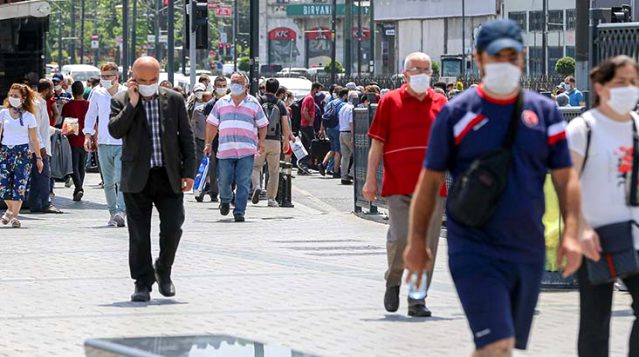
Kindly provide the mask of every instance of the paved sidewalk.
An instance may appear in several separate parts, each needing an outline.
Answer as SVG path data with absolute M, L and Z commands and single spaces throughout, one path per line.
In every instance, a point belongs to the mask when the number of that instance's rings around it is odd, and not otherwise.
M 133 288 L 128 269 L 128 237 L 126 229 L 106 228 L 108 217 L 102 190 L 96 188 L 97 174 L 88 174 L 85 200 L 79 204 L 69 200 L 72 190 L 57 184 L 55 202 L 66 211 L 64 215 L 23 215 L 23 230 L 0 229 L 0 356 L 81 356 L 85 339 L 128 336 L 227 334 L 288 346 L 301 351 L 328 356 L 466 356 L 472 351 L 471 337 L 447 269 L 445 239 L 441 244 L 429 306 L 435 315 L 429 319 L 406 318 L 406 290 L 402 289 L 402 304 L 398 314 L 387 314 L 383 308 L 386 226 L 357 218 L 350 213 L 352 188 L 317 176 L 295 178 L 294 209 L 267 208 L 264 201 L 257 207 L 249 205 L 246 224 L 236 224 L 221 216 L 212 203 L 196 203 L 190 194 L 185 197 L 187 213 L 184 234 L 173 270 L 177 293 L 174 299 L 162 298 L 154 287 L 150 304 L 130 303 L 129 298 Z M 574 292 L 543 293 L 531 340 L 530 351 L 525 356 L 574 356 L 578 319 L 578 295 Z M 633 318 L 629 305 L 631 301 L 627 294 L 616 293 L 612 327 L 611 356 L 624 355 Z M 152 232 L 157 237 L 157 214 Z M 157 241 L 154 237 L 153 246 L 157 253 Z

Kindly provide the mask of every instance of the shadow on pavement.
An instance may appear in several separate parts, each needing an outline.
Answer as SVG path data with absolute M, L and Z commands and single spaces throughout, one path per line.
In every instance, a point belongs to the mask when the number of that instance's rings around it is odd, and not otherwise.
M 111 304 L 107 304 L 99 305 L 101 307 L 109 307 L 130 308 L 137 308 L 151 306 L 174 305 L 189 304 L 186 302 L 182 302 L 171 299 L 153 299 L 148 302 L 133 302 L 129 301 L 115 302 Z
M 369 322 L 395 322 L 416 323 L 432 321 L 447 321 L 458 320 L 461 318 L 449 318 L 433 316 L 434 317 L 423 317 L 425 318 L 417 317 L 410 317 L 402 315 L 392 314 L 385 314 L 384 318 L 374 319 L 362 319 L 362 321 Z
M 53 198 L 54 203 L 58 208 L 65 209 L 83 209 L 104 210 L 108 210 L 108 206 L 105 204 L 88 201 L 83 200 L 78 202 L 76 202 L 71 199 L 59 196 Z

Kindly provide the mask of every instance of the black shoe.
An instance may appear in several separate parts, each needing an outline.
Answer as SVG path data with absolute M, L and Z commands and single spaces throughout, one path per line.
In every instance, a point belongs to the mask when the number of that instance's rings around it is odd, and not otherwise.
M 131 296 L 131 301 L 136 302 L 147 302 L 151 299 L 150 298 L 151 287 L 147 285 L 144 283 L 135 283 L 135 288 L 134 292 Z
M 261 190 L 258 188 L 256 188 L 253 192 L 252 196 L 251 201 L 253 204 L 258 204 L 260 200 L 260 196 Z
M 245 222 L 245 218 L 244 215 L 237 214 L 233 216 L 235 217 L 234 218 L 235 222 Z
M 217 195 L 211 195 L 210 198 L 211 202 L 215 203 L 219 202 Z
M 342 185 L 351 185 L 354 183 L 350 180 L 346 180 L 342 179 L 341 182 Z
M 73 201 L 77 202 L 81 201 L 82 198 L 84 194 L 84 191 L 82 190 L 77 190 L 73 195 Z
M 392 287 L 387 287 L 386 292 L 384 298 L 384 303 L 385 309 L 389 312 L 396 312 L 399 307 L 399 300 L 400 286 L 394 286 Z
M 203 198 L 200 196 L 195 196 L 195 198 L 196 202 L 200 203 L 203 202 Z
M 219 207 L 221 215 L 226 216 L 229 214 L 230 210 L 230 204 L 228 203 L 221 203 Z
M 425 304 L 419 304 L 415 305 L 409 306 L 408 311 L 408 315 L 412 317 L 431 317 L 432 315 L 431 311 L 427 308 Z
M 162 270 L 158 269 L 156 260 L 155 269 L 155 277 L 158 284 L 158 290 L 163 296 L 167 297 L 171 297 L 175 295 L 175 287 L 172 281 L 170 276 L 171 272 L 171 268 Z
M 324 163 L 320 163 L 318 166 L 318 170 L 321 175 L 324 176 L 326 175 L 326 169 L 324 165 L 322 164 Z
M 339 179 L 341 178 L 341 174 L 339 173 L 334 173 L 333 175 L 333 179 Z

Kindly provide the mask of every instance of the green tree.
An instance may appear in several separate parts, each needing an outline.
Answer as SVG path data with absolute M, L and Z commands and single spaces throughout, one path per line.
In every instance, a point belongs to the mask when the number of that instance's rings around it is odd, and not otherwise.
M 242 58 L 238 58 L 238 68 L 240 71 L 244 71 L 247 72 L 250 70 L 249 61 L 249 57 L 240 57 Z
M 338 61 L 336 59 L 335 63 L 336 73 L 343 73 L 344 71 L 343 65 Z M 324 71 L 329 74 L 332 73 L 332 62 L 329 61 L 327 65 L 324 67 Z
M 564 76 L 573 75 L 575 71 L 576 63 L 575 64 L 575 59 L 571 57 L 563 57 L 556 62 L 555 68 L 556 72 Z
M 432 64 L 432 72 L 433 70 L 432 76 L 433 78 L 438 79 L 440 76 L 440 63 L 436 61 L 433 61 Z

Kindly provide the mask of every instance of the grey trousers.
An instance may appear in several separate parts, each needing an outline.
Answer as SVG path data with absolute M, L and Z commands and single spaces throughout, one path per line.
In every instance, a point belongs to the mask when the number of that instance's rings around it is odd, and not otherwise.
M 403 255 L 407 242 L 409 227 L 409 212 L 412 196 L 394 195 L 387 197 L 389 213 L 389 227 L 387 235 L 387 247 L 388 269 L 385 274 L 386 284 L 387 287 L 400 286 L 402 282 L 402 278 L 404 271 Z M 433 255 L 435 261 L 437 254 L 444 204 L 443 198 L 437 196 L 432 218 L 430 222 L 427 234 L 430 243 L 429 247 Z M 430 287 L 433 275 L 434 263 L 433 261 L 433 267 L 427 273 L 428 288 Z
M 347 180 L 349 174 L 352 174 L 352 167 L 349 171 L 349 165 L 350 161 L 353 151 L 353 137 L 352 133 L 348 132 L 340 132 L 340 141 L 341 161 L 340 165 L 341 175 L 341 180 Z

